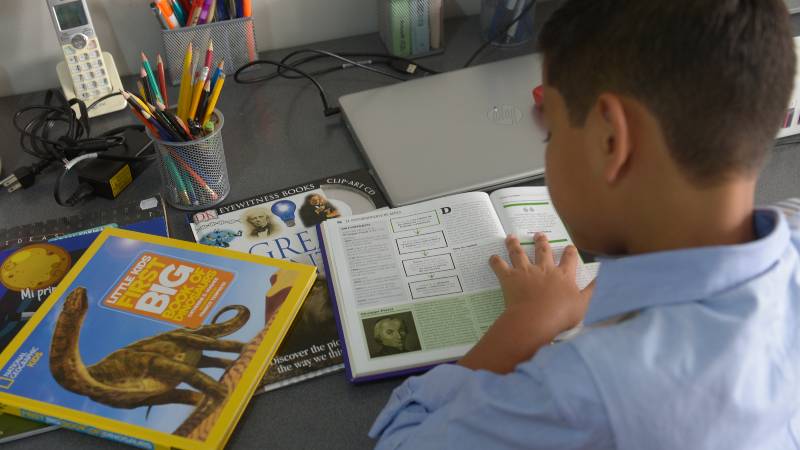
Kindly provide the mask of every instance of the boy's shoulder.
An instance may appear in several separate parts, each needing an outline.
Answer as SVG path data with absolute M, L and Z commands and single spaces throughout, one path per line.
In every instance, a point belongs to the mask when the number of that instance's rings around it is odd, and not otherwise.
M 792 242 L 800 253 L 800 197 L 795 198 L 791 198 L 780 201 L 773 205 L 784 214 L 792 234 Z

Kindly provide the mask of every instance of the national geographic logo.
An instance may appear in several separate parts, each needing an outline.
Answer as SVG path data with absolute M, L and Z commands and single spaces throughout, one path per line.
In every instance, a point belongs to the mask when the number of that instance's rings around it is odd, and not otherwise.
M 494 123 L 501 125 L 514 125 L 520 122 L 523 116 L 522 112 L 518 109 L 509 105 L 497 105 L 490 109 L 487 114 L 488 118 Z

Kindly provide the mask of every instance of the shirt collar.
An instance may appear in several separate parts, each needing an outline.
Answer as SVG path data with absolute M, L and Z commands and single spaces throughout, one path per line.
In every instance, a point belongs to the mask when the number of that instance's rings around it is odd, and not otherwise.
M 790 239 L 790 231 L 783 214 L 775 209 L 761 209 L 754 212 L 754 226 L 757 239 L 743 244 L 724 246 L 704 247 L 651 253 L 617 258 L 600 258 L 601 263 L 592 299 L 584 321 L 588 325 L 622 314 L 654 306 L 687 302 L 710 298 L 723 291 L 747 281 L 771 268 L 784 252 Z

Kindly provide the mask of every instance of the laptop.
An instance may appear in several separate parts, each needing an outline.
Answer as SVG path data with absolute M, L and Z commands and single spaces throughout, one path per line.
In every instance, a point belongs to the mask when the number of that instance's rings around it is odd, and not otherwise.
M 339 99 L 345 120 L 356 142 L 383 189 L 391 205 L 396 207 L 465 191 L 490 190 L 539 178 L 544 174 L 545 133 L 534 121 L 532 89 L 541 83 L 541 55 L 533 54 L 436 75 L 344 96 Z

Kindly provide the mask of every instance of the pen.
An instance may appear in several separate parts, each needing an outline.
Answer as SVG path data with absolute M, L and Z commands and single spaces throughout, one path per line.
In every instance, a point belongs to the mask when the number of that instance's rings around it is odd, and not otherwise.
M 207 22 L 209 10 L 211 4 L 211 0 L 205 0 L 201 9 L 200 15 L 199 17 L 198 24 L 206 24 Z
M 226 0 L 217 0 L 216 5 L 216 17 L 218 21 L 227 20 L 230 18 L 227 13 Z
M 177 18 L 167 0 L 155 0 L 156 5 L 162 13 L 168 24 L 170 29 L 180 28 L 180 24 Z
M 166 30 L 170 29 L 170 27 L 160 10 L 155 3 L 150 3 L 150 7 L 153 13 L 159 22 L 161 28 Z
M 209 7 L 209 13 L 207 18 L 206 23 L 210 23 L 214 21 L 215 21 L 217 0 L 211 0 Z
M 181 4 L 182 8 L 186 14 L 186 17 L 188 21 L 190 11 L 191 9 L 191 0 L 179 0 L 180 4 Z
M 185 26 L 187 18 L 186 16 L 186 12 L 181 4 L 178 0 L 171 0 L 170 2 L 172 10 L 174 13 L 178 21 L 180 26 Z
M 235 0 L 237 14 L 236 17 L 239 18 L 243 17 L 243 1 L 241 0 Z
M 202 11 L 202 7 L 205 0 L 195 0 L 192 4 L 192 11 L 190 21 L 190 26 L 194 26 L 198 24 L 200 15 Z
M 156 69 L 158 78 L 158 82 L 161 94 L 163 98 L 163 102 L 166 106 L 169 104 L 167 91 L 166 86 L 165 74 L 163 61 L 161 56 L 159 53 L 157 56 L 157 65 Z

